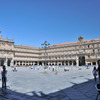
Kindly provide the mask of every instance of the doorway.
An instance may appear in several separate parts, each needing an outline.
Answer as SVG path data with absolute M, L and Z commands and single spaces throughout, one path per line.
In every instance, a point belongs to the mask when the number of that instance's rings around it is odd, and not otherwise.
M 79 59 L 79 66 L 85 65 L 85 56 L 80 56 Z
M 5 65 L 4 64 L 4 59 L 1 59 L 1 66 Z
M 8 59 L 7 64 L 7 66 L 10 66 L 11 61 L 12 60 Z

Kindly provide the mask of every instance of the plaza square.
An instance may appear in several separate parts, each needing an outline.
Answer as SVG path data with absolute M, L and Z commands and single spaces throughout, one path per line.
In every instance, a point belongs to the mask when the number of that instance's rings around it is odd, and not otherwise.
M 9 73 L 10 73 L 7 80 L 7 94 L 4 95 L 4 97 L 1 91 L 0 94 L 1 92 L 0 98 L 3 98 L 0 100 L 7 100 L 5 99 L 14 100 L 94 100 L 96 97 L 97 92 L 95 88 L 95 83 L 93 79 L 93 75 L 92 73 L 93 67 L 89 66 L 88 70 L 86 66 L 80 68 L 75 66 L 71 68 L 71 66 L 67 66 L 67 69 L 69 69 L 69 71 L 64 72 L 64 67 L 59 67 L 57 75 L 55 72 L 52 72 L 52 69 L 47 69 L 47 71 L 48 72 L 44 73 L 44 69 L 42 66 L 38 69 L 36 66 L 35 69 L 31 69 L 28 67 L 19 67 L 17 68 L 17 72 L 13 72 L 12 68 L 8 68 Z M 0 80 L 0 84 L 1 86 L 1 82 Z

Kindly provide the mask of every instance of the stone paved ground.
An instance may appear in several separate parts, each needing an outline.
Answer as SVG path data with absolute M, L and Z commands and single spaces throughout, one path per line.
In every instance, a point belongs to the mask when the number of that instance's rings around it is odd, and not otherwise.
M 92 70 L 93 69 L 92 67 L 88 69 L 87 70 L 84 66 L 80 71 L 78 67 L 72 68 L 68 67 L 69 71 L 66 72 L 65 73 L 63 68 L 59 68 L 57 76 L 54 71 L 53 73 L 51 70 L 47 70 L 47 74 L 46 72 L 45 74 L 43 68 L 40 68 L 40 70 L 34 69 L 36 70 L 31 70 L 27 67 L 20 67 L 22 68 L 18 68 L 18 72 L 13 72 L 11 68 L 8 68 L 10 75 L 9 74 L 8 79 L 7 86 L 8 86 L 6 91 L 2 91 L 1 88 L 1 79 L 0 82 L 0 100 L 95 100 L 97 93 L 96 89 L 95 88 L 95 83 L 93 79 Z

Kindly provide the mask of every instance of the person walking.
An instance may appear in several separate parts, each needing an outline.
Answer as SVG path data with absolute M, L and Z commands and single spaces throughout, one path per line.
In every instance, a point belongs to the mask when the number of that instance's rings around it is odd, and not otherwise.
M 40 67 L 40 66 L 38 64 L 37 69 L 38 71 Z
M 96 67 L 94 67 L 92 72 L 94 77 L 95 83 L 96 81 L 97 72 Z
M 54 72 L 55 68 L 54 64 L 52 67 L 52 71 Z
M 1 71 L 2 81 L 2 89 L 6 89 L 7 76 L 7 70 L 4 64 Z

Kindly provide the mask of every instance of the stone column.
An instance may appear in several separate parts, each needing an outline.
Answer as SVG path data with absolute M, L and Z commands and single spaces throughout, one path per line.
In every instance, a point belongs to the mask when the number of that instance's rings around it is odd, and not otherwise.
M 62 67 L 62 60 L 60 63 Z
M 16 60 L 16 66 L 18 64 Z
M 37 62 L 38 67 L 39 66 L 39 62 Z
M 33 62 L 33 65 L 35 65 L 35 62 Z
M 78 56 L 76 56 L 76 63 L 78 67 L 79 65 L 79 63 Z
M 72 67 L 74 65 L 72 60 Z
M 85 62 L 87 66 L 88 64 L 87 60 L 86 62 Z
M 20 66 L 20 62 L 19 60 L 19 64 Z
M 55 67 L 55 63 L 54 61 L 54 65 Z
M 69 60 L 68 62 L 68 67 L 69 65 Z
M 92 61 L 91 64 L 92 65 L 93 65 Z
M 26 67 L 26 60 L 24 63 Z
M 12 58 L 10 65 L 11 66 L 13 66 L 14 65 L 13 60 Z
M 29 62 L 28 60 L 28 64 L 29 66 Z
M 31 67 L 32 66 L 32 62 L 30 62 Z
M 22 67 L 24 63 L 22 60 Z
M 42 62 L 42 66 L 44 66 L 44 62 Z
M 64 65 L 66 65 L 66 62 L 64 60 Z
M 51 62 L 48 62 L 48 66 L 50 63 Z

